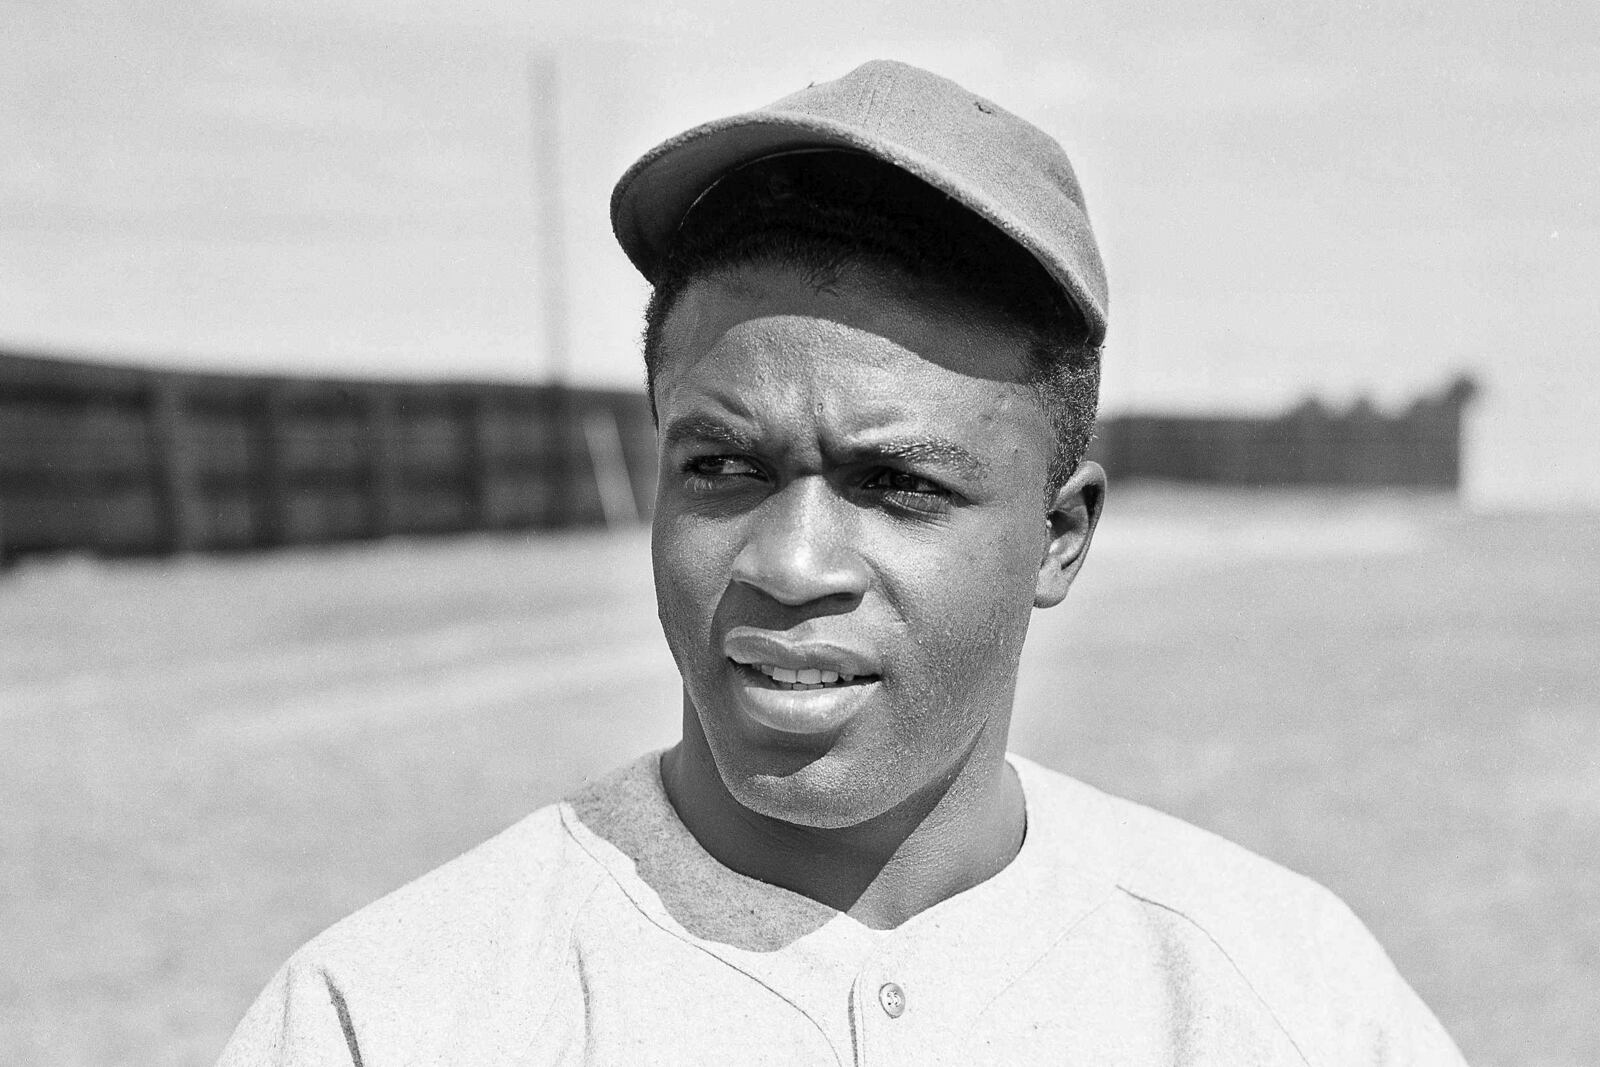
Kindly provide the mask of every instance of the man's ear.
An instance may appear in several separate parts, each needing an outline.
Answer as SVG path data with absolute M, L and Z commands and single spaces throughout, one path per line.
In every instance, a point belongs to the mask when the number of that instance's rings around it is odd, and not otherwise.
M 1034 604 L 1038 608 L 1054 607 L 1064 599 L 1082 564 L 1101 514 L 1106 486 L 1106 474 L 1097 462 L 1084 461 L 1055 493 L 1046 520 L 1049 530 L 1049 539 L 1038 571 Z

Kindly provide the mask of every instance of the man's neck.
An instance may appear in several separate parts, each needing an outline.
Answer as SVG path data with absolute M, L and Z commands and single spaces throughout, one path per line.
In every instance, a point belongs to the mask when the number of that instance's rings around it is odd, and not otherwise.
M 995 875 L 1015 857 L 1025 832 L 1026 814 L 1021 786 L 1004 757 L 1004 738 L 980 738 L 951 776 L 886 813 L 853 826 L 823 829 L 785 822 L 749 810 L 727 791 L 706 747 L 688 736 L 662 758 L 662 776 L 669 798 L 682 821 L 705 850 L 725 866 L 754 879 L 785 888 L 846 913 L 871 928 L 894 928 L 918 913 Z

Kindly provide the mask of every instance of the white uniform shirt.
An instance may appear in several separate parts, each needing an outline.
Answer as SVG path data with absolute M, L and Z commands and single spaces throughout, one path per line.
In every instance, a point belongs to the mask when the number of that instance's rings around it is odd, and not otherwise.
M 1395 1064 L 1460 1065 L 1459 1052 L 1357 919 L 1322 887 L 1183 822 L 1117 798 L 1013 756 L 1027 800 L 1027 836 L 1017 858 L 997 875 L 887 931 L 873 930 L 822 904 L 734 873 L 708 856 L 678 819 L 661 786 L 658 755 L 651 755 L 551 807 L 541 809 L 497 837 L 328 929 L 292 957 L 241 1021 L 220 1065 L 625 1064 L 1061 1064 L 1108 1065 Z

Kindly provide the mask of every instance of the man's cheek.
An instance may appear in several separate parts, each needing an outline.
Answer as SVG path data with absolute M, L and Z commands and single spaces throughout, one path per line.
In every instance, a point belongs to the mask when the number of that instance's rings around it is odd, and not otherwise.
M 681 522 L 658 531 L 654 551 L 654 564 L 658 598 L 664 603 L 670 599 L 674 608 L 694 610 L 696 602 L 714 594 L 715 590 L 725 579 L 725 575 L 719 577 L 720 554 L 713 539 L 696 535 Z
M 658 568 L 656 575 L 656 590 L 659 620 L 669 647 L 683 669 L 689 669 L 694 661 L 703 657 L 708 638 L 710 617 L 715 598 L 707 594 L 692 576 L 668 567 Z
M 1009 676 L 1009 667 L 1001 651 L 1011 648 L 1026 631 L 1027 617 L 1012 608 L 1017 598 L 1005 596 L 998 584 L 989 584 L 983 594 L 972 592 L 949 601 L 943 614 L 944 623 L 926 633 L 923 644 L 931 665 L 951 688 L 971 693 L 997 675 Z M 1010 579 L 995 576 L 996 582 Z

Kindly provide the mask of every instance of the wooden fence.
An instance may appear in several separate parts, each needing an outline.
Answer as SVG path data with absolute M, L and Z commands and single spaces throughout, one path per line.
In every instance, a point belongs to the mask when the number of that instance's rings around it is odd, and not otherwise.
M 26 553 L 68 550 L 114 555 L 241 549 L 483 529 L 539 529 L 634 521 L 649 512 L 656 482 L 654 436 L 645 398 L 639 393 L 508 384 L 323 380 L 178 373 L 0 353 L 0 561 Z M 1393 416 L 1360 404 L 1338 413 L 1312 401 L 1276 419 L 1130 415 L 1102 419 L 1092 452 L 1118 481 L 1152 478 L 1247 485 L 1378 485 L 1454 489 L 1459 483 L 1462 415 L 1475 387 L 1465 378 Z
M 1340 412 L 1311 399 L 1279 417 L 1227 417 L 1133 414 L 1101 419 L 1091 453 L 1116 480 L 1149 479 L 1236 485 L 1383 486 L 1443 490 L 1458 490 L 1461 476 L 1461 442 L 1465 409 L 1478 390 L 1472 379 L 1461 376 L 1434 395 L 1420 398 L 1402 412 L 1387 415 L 1363 400 Z
M 648 510 L 654 489 L 654 438 L 644 397 L 636 393 L 507 384 L 343 381 L 178 373 L 0 354 L 0 557 L 64 549 L 115 555 L 250 548 L 480 529 L 537 529 L 636 519 Z

